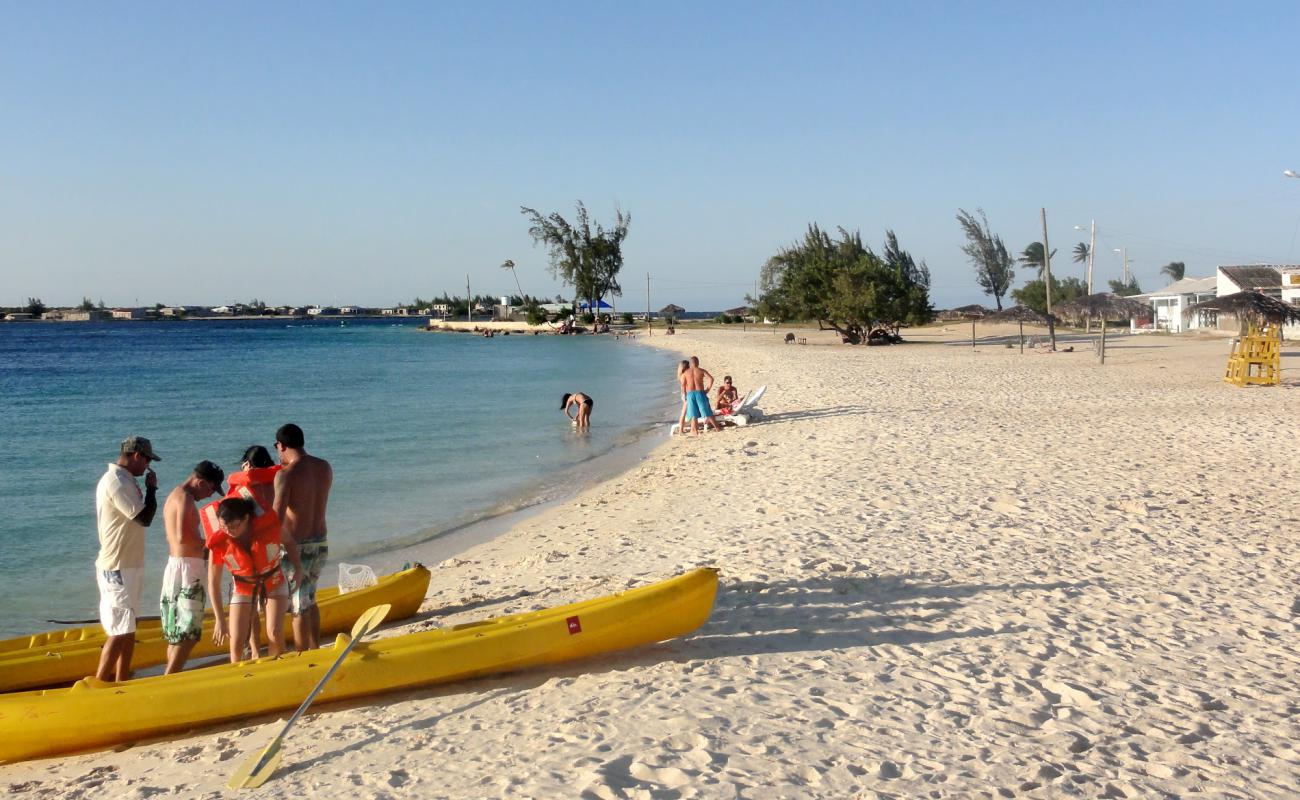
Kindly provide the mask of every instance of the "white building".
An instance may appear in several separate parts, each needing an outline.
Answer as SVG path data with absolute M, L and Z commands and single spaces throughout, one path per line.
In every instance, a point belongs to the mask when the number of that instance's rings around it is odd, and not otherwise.
M 1184 319 L 1184 312 L 1193 304 L 1217 297 L 1217 276 L 1204 278 L 1184 278 L 1156 291 L 1147 294 L 1146 298 L 1153 310 L 1153 324 L 1155 329 L 1174 333 L 1201 327 L 1197 314 Z

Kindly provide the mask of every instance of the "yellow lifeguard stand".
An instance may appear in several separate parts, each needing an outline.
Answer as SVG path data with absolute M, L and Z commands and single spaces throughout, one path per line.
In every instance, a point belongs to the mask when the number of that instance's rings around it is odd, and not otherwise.
M 1269 323 L 1261 330 L 1251 323 L 1246 336 L 1234 341 L 1223 380 L 1240 387 L 1248 385 L 1280 385 L 1280 373 L 1281 330 L 1278 325 Z

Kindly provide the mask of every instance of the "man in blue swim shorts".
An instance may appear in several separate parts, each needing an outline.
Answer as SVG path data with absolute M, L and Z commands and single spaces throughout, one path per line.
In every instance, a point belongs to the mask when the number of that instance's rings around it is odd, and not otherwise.
M 713 375 L 700 367 L 698 357 L 692 356 L 690 360 L 690 367 L 682 372 L 680 378 L 680 387 L 685 394 L 686 412 L 685 419 L 691 422 L 691 435 L 698 435 L 701 418 L 706 425 L 712 425 L 715 430 L 722 430 L 722 426 L 716 421 L 709 403 L 708 394 L 714 382 Z

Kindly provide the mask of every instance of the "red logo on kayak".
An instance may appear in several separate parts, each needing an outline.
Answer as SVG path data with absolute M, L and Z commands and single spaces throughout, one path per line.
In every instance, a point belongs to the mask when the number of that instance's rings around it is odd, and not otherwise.
M 571 635 L 576 634 L 581 632 L 581 624 L 578 616 L 573 616 L 566 619 L 568 630 Z

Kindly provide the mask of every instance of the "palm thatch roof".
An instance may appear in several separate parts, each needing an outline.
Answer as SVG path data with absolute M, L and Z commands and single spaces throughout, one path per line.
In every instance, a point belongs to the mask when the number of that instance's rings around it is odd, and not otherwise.
M 987 322 L 1020 322 L 1036 324 L 1045 324 L 1049 321 L 1046 315 L 1032 308 L 1022 305 L 1018 305 L 1013 307 L 989 313 L 981 320 Z
M 989 313 L 988 309 L 978 304 L 972 304 L 942 311 L 937 314 L 939 320 L 943 321 L 966 320 L 982 318 Z
M 729 316 L 746 316 L 752 313 L 751 309 L 747 306 L 740 306 L 724 311 L 723 313 Z
M 1053 309 L 1058 317 L 1078 321 L 1086 319 L 1103 319 L 1107 321 L 1125 321 L 1151 313 L 1150 307 L 1144 302 L 1106 292 L 1084 296 L 1062 303 Z
M 685 313 L 686 309 L 677 305 L 671 303 L 659 310 L 659 314 L 669 314 L 669 315 Z
M 1267 323 L 1285 324 L 1300 321 L 1300 306 L 1296 306 L 1262 293 L 1253 291 L 1243 291 L 1202 302 L 1191 306 L 1184 313 L 1184 317 L 1194 313 L 1210 312 L 1231 314 L 1258 326 Z

